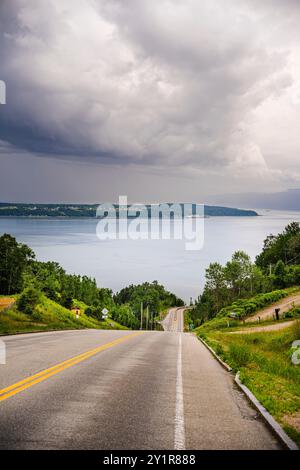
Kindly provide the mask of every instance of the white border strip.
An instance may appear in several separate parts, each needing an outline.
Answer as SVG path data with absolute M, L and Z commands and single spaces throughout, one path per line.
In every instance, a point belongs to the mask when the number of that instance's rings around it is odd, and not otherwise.
M 183 391 L 182 368 L 182 334 L 179 332 L 178 354 L 177 359 L 177 368 L 176 391 L 176 403 L 175 424 L 174 447 L 175 450 L 185 450 L 185 435 L 184 412 Z

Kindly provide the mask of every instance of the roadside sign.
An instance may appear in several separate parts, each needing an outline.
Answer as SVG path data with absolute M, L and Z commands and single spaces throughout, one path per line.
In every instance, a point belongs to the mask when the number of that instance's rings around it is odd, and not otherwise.
M 239 317 L 237 313 L 233 312 L 230 312 L 229 317 L 235 319 Z
M 108 309 L 104 308 L 103 307 L 102 314 L 103 318 L 106 319 L 107 319 L 108 315 L 108 311 L 109 313 Z

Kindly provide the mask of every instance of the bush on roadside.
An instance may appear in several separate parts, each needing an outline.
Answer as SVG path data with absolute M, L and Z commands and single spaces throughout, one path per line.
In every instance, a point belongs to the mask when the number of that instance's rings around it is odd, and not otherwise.
M 242 318 L 247 315 L 254 313 L 260 309 L 272 304 L 285 297 L 290 293 L 286 290 L 277 290 L 267 293 L 258 295 L 250 299 L 241 299 L 236 301 L 229 306 L 224 308 L 219 312 L 218 317 L 228 316 L 234 312 L 238 318 Z
M 19 298 L 17 302 L 17 308 L 22 312 L 28 315 L 32 315 L 34 312 L 35 308 L 38 304 L 40 302 L 41 294 L 39 290 L 33 286 L 28 286 L 22 293 Z
M 300 308 L 294 308 L 285 313 L 284 318 L 299 318 L 300 316 Z
M 89 307 L 86 308 L 84 313 L 89 317 L 95 318 L 96 320 L 101 321 L 103 320 L 103 317 L 101 308 L 98 304 L 97 306 Z
M 93 311 L 91 307 L 87 307 L 84 312 L 86 316 L 91 317 L 93 313 Z

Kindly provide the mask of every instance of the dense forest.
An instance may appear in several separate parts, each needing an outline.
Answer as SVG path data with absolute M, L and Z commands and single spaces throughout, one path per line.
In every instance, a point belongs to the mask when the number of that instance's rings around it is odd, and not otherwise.
M 168 307 L 183 305 L 183 301 L 168 291 L 156 281 L 151 283 L 147 282 L 140 285 L 131 285 L 114 295 L 110 289 L 97 286 L 95 279 L 74 274 L 67 274 L 63 268 L 56 262 L 41 262 L 36 260 L 34 252 L 27 246 L 17 242 L 15 238 L 8 234 L 4 234 L 0 239 L 0 295 L 11 295 L 18 294 L 18 309 L 29 315 L 33 314 L 42 294 L 51 300 L 70 310 L 78 305 L 83 308 L 86 316 L 102 321 L 102 310 L 106 307 L 111 318 L 122 325 L 131 328 L 139 328 L 141 320 L 141 307 L 143 315 L 144 326 L 149 315 L 152 320 L 151 327 L 155 327 L 154 320 L 160 312 Z
M 195 327 L 225 311 L 227 307 L 234 303 L 239 313 L 244 311 L 242 300 L 258 296 L 258 303 L 263 303 L 268 297 L 267 293 L 277 290 L 274 300 L 279 296 L 278 290 L 300 284 L 300 223 L 294 222 L 287 226 L 281 234 L 268 236 L 264 242 L 263 250 L 256 258 L 255 263 L 251 262 L 251 257 L 242 251 L 235 252 L 230 260 L 224 266 L 217 262 L 210 264 L 206 270 L 206 281 L 203 293 L 199 297 L 194 308 L 189 312 Z M 248 302 L 247 308 L 252 308 Z

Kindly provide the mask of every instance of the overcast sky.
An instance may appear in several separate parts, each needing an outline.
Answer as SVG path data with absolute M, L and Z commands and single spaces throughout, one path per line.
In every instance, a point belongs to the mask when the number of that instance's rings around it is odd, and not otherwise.
M 7 89 L 7 105 L 0 105 L 0 200 L 27 202 L 95 202 L 115 200 L 120 193 L 135 201 L 186 200 L 203 201 L 208 194 L 271 190 L 300 187 L 300 0 L 15 0 L 0 0 L 0 79 L 5 81 Z

